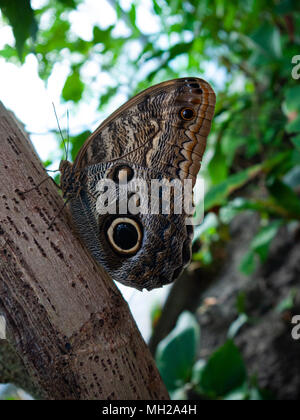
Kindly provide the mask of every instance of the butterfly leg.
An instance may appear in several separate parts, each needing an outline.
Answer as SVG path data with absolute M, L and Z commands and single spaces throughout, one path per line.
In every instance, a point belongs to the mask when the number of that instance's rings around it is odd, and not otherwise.
M 52 170 L 46 169 L 45 168 L 46 172 L 56 173 L 60 171 L 59 169 L 57 170 Z
M 69 200 L 66 200 L 64 204 L 57 213 L 54 218 L 51 222 L 48 227 L 48 230 L 50 230 L 53 226 L 56 220 L 61 214 L 65 208 Z
M 50 179 L 55 185 L 58 189 L 61 189 L 60 185 L 58 185 L 52 177 L 49 176 L 43 180 L 38 184 L 32 188 L 28 190 L 24 191 L 21 192 L 22 195 L 26 194 L 35 190 L 39 190 L 37 189 L 43 184 Z
M 6 238 L 4 244 L 1 244 L 0 246 L 0 250 L 5 253 L 7 251 L 5 250 L 7 245 L 8 245 L 9 241 L 9 240 L 10 239 Z

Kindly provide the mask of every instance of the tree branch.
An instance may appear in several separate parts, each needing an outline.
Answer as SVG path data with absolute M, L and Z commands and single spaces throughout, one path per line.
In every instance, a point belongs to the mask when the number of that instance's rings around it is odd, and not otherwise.
M 51 182 L 45 182 L 38 188 L 26 194 L 20 193 L 35 187 L 47 176 L 31 145 L 14 119 L 0 103 L 0 314 L 5 317 L 7 328 L 7 353 L 10 344 L 20 358 L 15 369 L 13 361 L 5 370 L 0 362 L 0 381 L 12 380 L 16 383 L 24 383 L 24 371 L 31 375 L 28 381 L 44 399 L 146 399 L 169 399 L 151 355 L 137 328 L 126 303 L 122 298 L 117 288 L 101 267 L 97 265 L 70 227 L 68 210 L 64 211 L 56 220 L 51 230 L 47 227 L 64 204 Z M 32 391 L 32 386 L 26 385 L 25 390 Z M 18 360 L 17 356 L 11 359 Z

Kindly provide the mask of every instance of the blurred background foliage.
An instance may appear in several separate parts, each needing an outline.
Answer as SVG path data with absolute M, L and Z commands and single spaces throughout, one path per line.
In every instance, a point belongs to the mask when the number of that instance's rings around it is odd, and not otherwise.
M 282 227 L 298 228 L 300 217 L 300 65 L 296 56 L 300 54 L 300 2 L 295 0 L 247 0 L 241 1 L 209 0 L 149 0 L 147 4 L 158 29 L 155 33 L 146 33 L 139 23 L 140 1 L 106 0 L 117 14 L 117 22 L 106 27 L 94 26 L 88 41 L 73 32 L 69 17 L 73 10 L 80 10 L 81 0 L 45 0 L 42 7 L 33 9 L 30 0 L 0 0 L 0 5 L 3 17 L 12 26 L 15 39 L 15 48 L 7 44 L 0 52 L 1 56 L 14 63 L 22 63 L 28 54 L 35 53 L 39 64 L 39 74 L 46 84 L 57 62 L 68 62 L 69 71 L 60 98 L 74 107 L 81 102 L 97 98 L 99 110 L 104 111 L 120 93 L 128 98 L 153 84 L 172 78 L 204 75 L 216 90 L 217 96 L 216 113 L 201 172 L 206 182 L 205 217 L 203 225 L 196 229 L 191 270 L 195 265 L 212 269 L 218 265 L 220 251 L 230 239 L 229 225 L 239 213 L 252 212 L 259 218 L 259 227 L 247 244 L 247 251 L 239 262 L 240 275 L 252 275 L 260 264 L 266 263 L 272 242 Z M 253 377 L 249 377 L 242 357 L 233 340 L 241 327 L 249 321 L 239 296 L 235 324 L 231 325 L 227 341 L 204 361 L 196 356 L 201 334 L 195 318 L 190 312 L 183 312 L 174 330 L 161 341 L 156 352 L 157 362 L 166 383 L 174 398 L 187 398 L 189 390 L 203 398 L 242 399 L 261 399 L 267 397 Z M 90 132 L 84 132 L 70 138 L 73 159 Z M 161 316 L 161 309 L 155 308 L 152 319 L 154 328 Z M 105 13 L 105 4 L 99 1 L 99 13 Z M 100 81 L 109 80 L 104 86 Z

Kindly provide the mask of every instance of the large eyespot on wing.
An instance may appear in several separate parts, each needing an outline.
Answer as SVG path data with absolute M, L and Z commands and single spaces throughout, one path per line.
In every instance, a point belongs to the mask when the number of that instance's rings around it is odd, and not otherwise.
M 133 179 L 135 174 L 134 170 L 131 166 L 123 164 L 119 164 L 117 165 L 112 167 L 110 171 L 109 172 L 108 177 L 112 179 L 115 183 L 120 184 L 125 184 L 129 182 Z
M 118 217 L 111 220 L 107 223 L 106 230 L 106 234 L 107 240 L 110 246 L 114 252 L 125 257 L 129 257 L 136 254 L 140 249 L 142 244 L 143 234 L 142 229 L 140 225 L 135 219 L 127 217 Z
M 180 118 L 185 121 L 189 121 L 195 118 L 195 113 L 194 109 L 187 107 L 185 107 L 180 110 Z

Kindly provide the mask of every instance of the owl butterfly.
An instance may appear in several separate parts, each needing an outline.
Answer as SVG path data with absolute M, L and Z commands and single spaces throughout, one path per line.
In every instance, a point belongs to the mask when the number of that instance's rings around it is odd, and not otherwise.
M 152 180 L 190 180 L 194 186 L 204 152 L 214 112 L 215 96 L 213 89 L 206 81 L 198 78 L 183 78 L 164 82 L 143 91 L 123 105 L 101 124 L 85 142 L 73 164 L 67 161 L 62 161 L 60 166 L 61 176 L 61 185 L 64 196 L 68 201 L 77 231 L 94 257 L 115 280 L 140 290 L 160 287 L 175 280 L 190 260 L 193 228 L 186 223 L 188 215 L 184 210 L 178 215 L 174 210 L 174 205 L 170 206 L 169 214 L 146 212 L 133 213 L 128 210 L 120 212 L 103 214 L 99 212 L 97 202 L 102 199 L 98 187 L 100 181 L 110 180 L 116 187 L 116 191 L 120 191 L 120 184 L 135 185 L 135 181 L 143 180 L 149 188 Z M 120 211 L 120 194 L 111 199 Z M 163 196 L 160 192 L 158 200 L 161 204 Z M 128 188 L 128 200 L 133 191 Z

